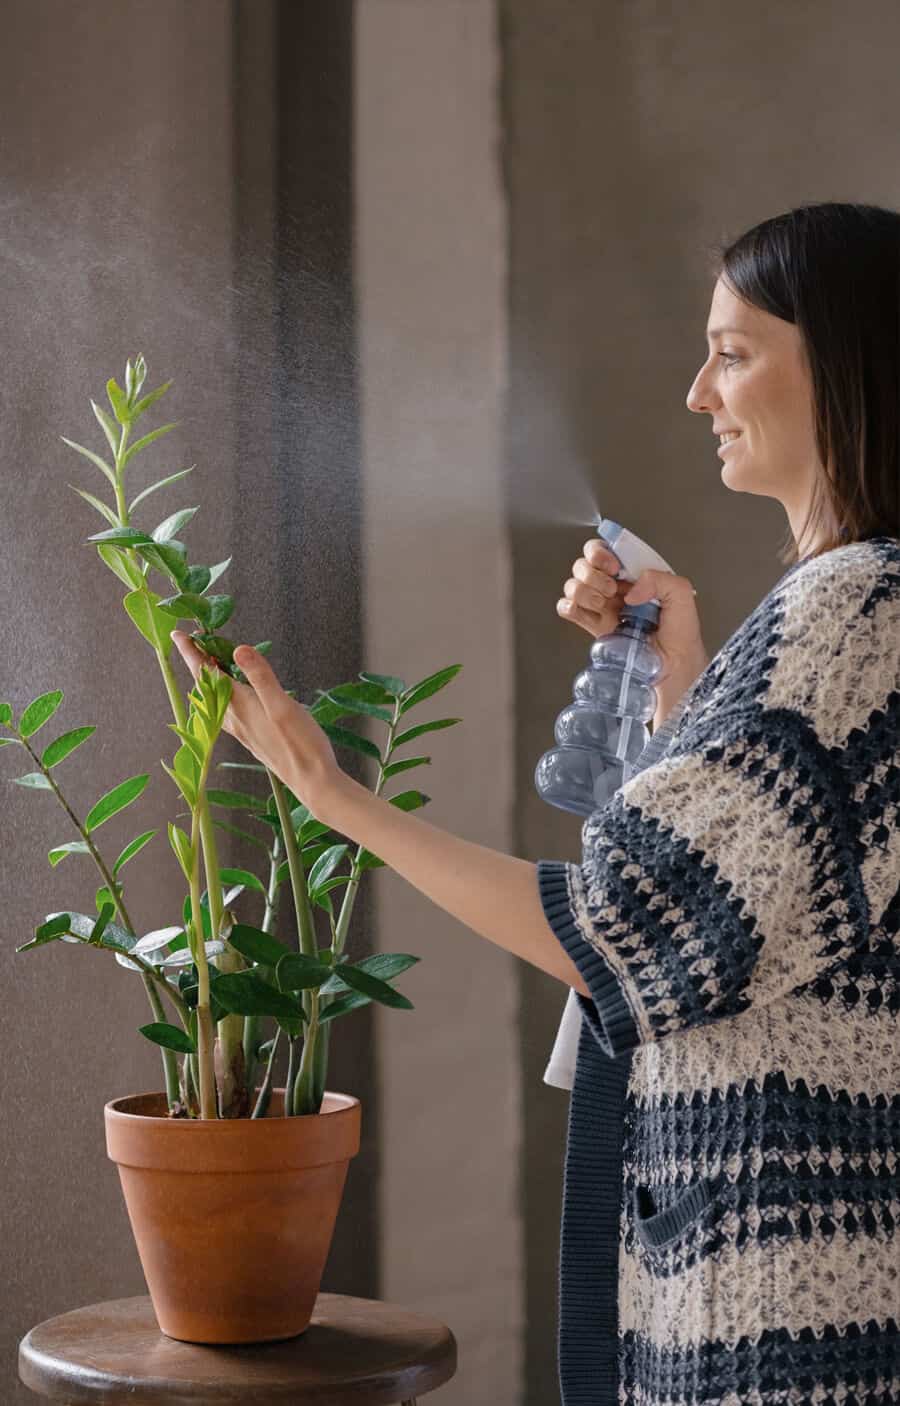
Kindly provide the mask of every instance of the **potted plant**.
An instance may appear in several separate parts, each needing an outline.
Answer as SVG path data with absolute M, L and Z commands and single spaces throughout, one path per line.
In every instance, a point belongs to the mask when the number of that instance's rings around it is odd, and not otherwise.
M 62 689 L 43 693 L 15 721 L 10 703 L 0 703 L 0 746 L 19 746 L 35 768 L 13 782 L 55 794 L 77 836 L 49 849 L 51 867 L 73 854 L 87 857 L 101 873 L 93 911 L 48 913 L 19 953 L 63 941 L 105 950 L 143 982 L 153 1017 L 139 1032 L 160 1048 L 165 1090 L 113 1099 L 104 1109 L 108 1155 L 116 1162 L 145 1277 L 161 1331 L 176 1339 L 206 1343 L 257 1342 L 295 1336 L 308 1326 L 330 1246 L 350 1158 L 359 1150 L 360 1100 L 325 1089 L 329 1037 L 334 1021 L 372 1001 L 403 1010 L 413 1006 L 391 981 L 420 959 L 404 953 L 380 953 L 349 962 L 344 949 L 361 876 L 384 861 L 329 831 L 269 768 L 254 762 L 217 765 L 266 775 L 268 795 L 209 786 L 213 755 L 235 680 L 247 681 L 233 658 L 234 641 L 217 633 L 233 614 L 234 599 L 209 590 L 231 562 L 190 566 L 180 534 L 198 508 L 176 510 L 150 532 L 134 526 L 132 514 L 151 494 L 191 472 L 194 465 L 151 484 L 126 503 L 125 480 L 137 457 L 176 425 L 164 424 L 133 439 L 134 428 L 172 383 L 143 394 L 147 365 L 141 355 L 127 362 L 123 388 L 112 378 L 106 386 L 111 413 L 90 401 L 109 448 L 109 457 L 64 440 L 105 475 L 114 493 L 114 504 L 74 488 L 110 525 L 90 538 L 101 559 L 127 589 L 123 607 L 156 660 L 170 703 L 179 745 L 166 769 L 187 807 L 188 828 L 168 822 L 168 839 L 187 889 L 179 913 L 168 926 L 144 933 L 127 904 L 122 871 L 159 833 L 148 828 L 129 842 L 110 865 L 97 843 L 99 826 L 140 799 L 150 775 L 133 775 L 106 792 L 83 815 L 58 784 L 57 767 L 95 732 L 93 725 L 73 728 L 40 749 L 32 741 L 62 705 Z M 401 726 L 409 710 L 447 685 L 462 666 L 454 664 L 409 687 L 399 678 L 367 672 L 318 694 L 309 711 L 333 742 L 377 759 L 376 795 L 392 777 L 431 761 L 426 755 L 393 759 L 396 752 L 424 734 L 451 726 L 458 717 Z M 215 663 L 203 667 L 185 703 L 171 668 L 171 630 L 184 619 L 194 622 L 193 638 Z M 244 837 L 265 854 L 264 876 L 218 864 L 216 830 Z M 280 897 L 289 884 L 299 938 L 295 948 L 276 935 Z M 388 727 L 384 750 L 339 721 L 373 716 Z M 388 798 L 404 811 L 424 806 L 430 798 L 415 789 Z M 273 1071 L 281 1040 L 288 1042 L 285 1087 L 273 1089 Z M 258 926 L 237 912 L 249 898 L 263 908 Z M 326 916 L 331 940 L 320 945 L 316 915 Z M 167 595 L 151 589 L 150 572 L 164 577 Z M 262 835 L 234 825 L 235 817 L 262 828 Z

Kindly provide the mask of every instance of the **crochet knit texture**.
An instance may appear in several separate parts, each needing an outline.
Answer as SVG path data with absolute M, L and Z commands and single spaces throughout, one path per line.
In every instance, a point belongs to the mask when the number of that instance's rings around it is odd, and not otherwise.
M 883 1406 L 900 1402 L 900 1031 L 900 827 L 900 539 L 879 535 L 792 565 L 722 648 L 679 703 L 663 749 L 648 742 L 649 761 L 584 822 L 582 864 L 539 861 L 538 890 L 551 928 L 582 974 L 592 997 L 578 996 L 583 1018 L 569 1112 L 560 1261 L 559 1376 L 564 1406 L 664 1406 L 714 1402 L 724 1406 Z

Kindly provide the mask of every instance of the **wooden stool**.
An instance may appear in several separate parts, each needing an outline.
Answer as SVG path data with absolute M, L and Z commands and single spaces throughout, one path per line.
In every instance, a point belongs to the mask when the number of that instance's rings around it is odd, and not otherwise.
M 194 1345 L 170 1339 L 159 1331 L 148 1295 L 94 1304 L 49 1319 L 32 1328 L 19 1344 L 19 1375 L 26 1387 L 37 1394 L 70 1404 L 96 1402 L 109 1406 L 189 1406 L 221 1406 L 232 1403 L 272 1406 L 276 1403 L 314 1403 L 318 1406 L 405 1406 L 449 1380 L 456 1371 L 456 1339 L 441 1321 L 378 1300 L 319 1292 L 309 1327 L 300 1336 L 280 1342 L 245 1345 Z

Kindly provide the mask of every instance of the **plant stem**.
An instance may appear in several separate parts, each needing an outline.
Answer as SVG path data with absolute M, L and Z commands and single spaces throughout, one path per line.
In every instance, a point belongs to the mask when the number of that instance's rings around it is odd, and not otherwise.
M 282 1028 L 277 1026 L 267 1064 L 266 1072 L 251 1117 L 256 1118 L 265 1117 L 269 1104 L 271 1095 L 274 1061 Z
M 209 968 L 205 950 L 205 940 L 201 913 L 198 842 L 198 808 L 192 809 L 192 827 L 191 840 L 193 859 L 191 871 L 191 949 L 198 975 L 197 1020 L 197 1052 L 201 1119 L 218 1119 L 214 1062 L 214 1043 L 215 1033 L 211 1016 Z M 198 797 L 202 793 L 206 777 L 206 767 L 199 778 Z
M 271 934 L 277 914 L 279 903 L 279 890 L 277 882 L 277 872 L 281 848 L 281 837 L 276 833 L 273 846 L 269 853 L 270 868 L 265 910 L 261 925 L 261 930 Z M 253 1015 L 244 1018 L 243 1037 L 244 1060 L 246 1084 L 251 1096 L 255 1086 L 256 1051 L 261 1025 L 261 1016 Z M 281 1029 L 277 1028 L 276 1039 Z

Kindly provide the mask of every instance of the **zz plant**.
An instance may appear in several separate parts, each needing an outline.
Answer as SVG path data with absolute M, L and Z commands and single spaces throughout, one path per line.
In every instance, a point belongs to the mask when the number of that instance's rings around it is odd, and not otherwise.
M 70 855 L 86 856 L 103 879 L 94 896 L 95 915 L 72 911 L 48 914 L 19 953 L 60 941 L 104 949 L 143 981 L 153 1018 L 139 1032 L 161 1049 L 169 1116 L 206 1118 L 265 1117 L 270 1104 L 274 1064 L 282 1036 L 289 1042 L 284 1116 L 319 1113 L 324 1093 L 330 1030 L 335 1020 L 373 1001 L 402 1010 L 413 1006 L 391 981 L 420 959 L 405 953 L 379 953 L 351 963 L 343 953 L 362 873 L 384 864 L 374 853 L 345 843 L 303 805 L 269 768 L 255 763 L 217 763 L 222 767 L 266 774 L 268 796 L 207 784 L 234 680 L 247 681 L 233 659 L 234 641 L 217 633 L 234 612 L 233 596 L 209 592 L 232 558 L 211 566 L 188 564 L 186 546 L 178 537 L 198 508 L 179 509 L 149 532 L 134 526 L 133 513 L 151 494 L 192 472 L 194 464 L 152 484 L 126 503 L 125 478 L 138 456 L 176 426 L 164 424 L 133 440 L 133 429 L 173 382 L 142 395 L 147 366 L 139 355 L 126 363 L 124 388 L 111 378 L 106 387 L 111 413 L 90 401 L 109 448 L 109 459 L 69 439 L 63 441 L 102 472 L 114 493 L 114 505 L 70 484 L 110 525 L 89 538 L 101 559 L 127 589 L 122 605 L 143 641 L 154 653 L 175 721 L 168 724 L 181 742 L 170 764 L 161 763 L 188 806 L 189 830 L 168 822 L 168 838 L 187 887 L 178 921 L 142 935 L 128 908 L 122 871 L 159 833 L 153 828 L 134 837 L 110 866 L 96 842 L 99 826 L 141 798 L 150 774 L 126 778 L 104 794 L 81 816 L 56 779 L 59 764 L 96 732 L 92 725 L 68 730 L 40 751 L 32 740 L 55 714 L 65 696 L 58 688 L 35 698 L 15 721 L 10 703 L 0 703 L 0 745 L 23 748 L 36 769 L 12 779 L 18 785 L 54 793 L 78 838 L 53 845 L 47 857 L 53 867 Z M 334 743 L 377 759 L 376 795 L 391 778 L 431 761 L 427 755 L 394 759 L 395 752 L 422 736 L 461 721 L 449 717 L 398 730 L 406 713 L 449 683 L 462 666 L 453 664 L 408 687 L 401 678 L 361 671 L 357 679 L 317 692 L 309 711 Z M 170 631 L 184 618 L 194 623 L 193 639 L 220 667 L 203 666 L 185 704 L 172 670 Z M 251 871 L 219 866 L 215 830 L 240 836 L 265 853 L 264 879 Z M 290 885 L 298 937 L 297 950 L 275 935 L 282 889 Z M 383 749 L 339 722 L 360 715 L 376 718 L 388 728 Z M 258 926 L 239 920 L 233 905 L 241 894 L 255 897 L 263 910 Z M 431 799 L 419 790 L 406 790 L 387 798 L 402 810 L 416 810 Z M 327 914 L 331 943 L 320 947 L 315 912 Z M 263 827 L 264 835 L 240 828 L 221 816 L 221 811 Z M 165 579 L 168 595 L 157 594 L 148 580 L 151 571 Z M 332 896 L 343 891 L 337 915 Z M 268 653 L 270 640 L 255 648 Z

